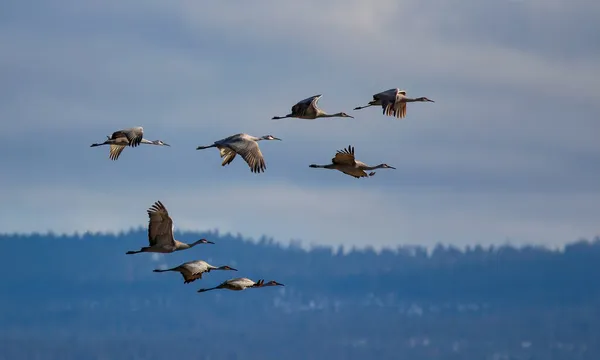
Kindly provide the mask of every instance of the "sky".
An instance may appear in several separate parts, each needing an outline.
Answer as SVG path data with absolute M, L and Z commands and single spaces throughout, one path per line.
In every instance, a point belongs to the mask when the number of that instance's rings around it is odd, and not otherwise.
M 600 102 L 600 45 L 598 41 L 600 5 L 596 0 L 500 0 L 496 1 L 392 0 L 331 0 L 279 1 L 271 0 L 214 2 L 141 0 L 39 1 L 7 0 L 0 11 L 0 233 L 118 231 L 148 224 L 146 211 L 156 199 L 163 201 L 179 230 L 217 230 L 256 238 L 265 235 L 283 243 L 298 239 L 307 245 L 383 246 L 453 244 L 460 247 L 477 244 L 535 244 L 559 247 L 569 242 L 600 235 Z M 196 152 L 195 147 L 241 132 L 257 136 L 271 134 L 284 140 L 259 143 L 267 163 L 267 172 L 254 175 L 239 157 L 223 168 L 216 148 Z M 338 150 L 353 144 L 358 159 L 372 165 L 386 163 L 398 169 L 380 169 L 374 177 L 359 180 L 332 170 L 308 168 L 310 163 L 327 164 Z M 143 125 L 146 138 L 164 140 L 172 147 L 142 146 L 126 149 L 116 163 L 108 159 L 108 147 L 89 148 L 116 130 Z M 409 103 L 405 120 L 383 116 L 380 108 L 351 110 L 370 101 L 373 94 L 392 88 L 406 89 L 408 97 L 426 96 L 436 103 Z M 270 120 L 275 115 L 286 115 L 297 101 L 321 93 L 320 108 L 331 113 L 345 111 L 356 118 Z

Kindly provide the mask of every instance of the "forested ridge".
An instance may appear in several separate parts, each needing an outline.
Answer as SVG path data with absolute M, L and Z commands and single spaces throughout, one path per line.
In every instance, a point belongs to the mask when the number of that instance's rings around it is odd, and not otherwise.
M 464 249 L 440 245 L 429 252 L 420 246 L 402 246 L 377 252 L 372 249 L 354 249 L 344 252 L 341 248 L 318 247 L 306 250 L 294 245 L 282 245 L 265 238 L 255 242 L 234 235 L 213 233 L 176 233 L 178 240 L 189 242 L 205 237 L 217 244 L 201 245 L 185 251 L 157 256 L 151 254 L 125 255 L 126 250 L 137 249 L 146 243 L 147 233 L 141 229 L 115 235 L 91 234 L 64 236 L 49 234 L 1 235 L 0 276 L 0 358 L 23 359 L 39 354 L 62 359 L 102 358 L 119 359 L 143 358 L 162 359 L 172 355 L 216 359 L 253 359 L 360 358 L 487 359 L 547 358 L 558 359 L 595 359 L 600 357 L 600 281 L 600 239 L 574 241 L 561 251 L 531 246 L 475 246 Z M 214 264 L 234 266 L 239 272 L 213 272 L 186 286 L 178 273 L 152 273 L 153 268 L 177 265 L 198 258 Z M 243 292 L 221 291 L 197 294 L 197 288 L 213 286 L 230 277 L 240 276 L 284 282 L 285 288 L 251 289 Z

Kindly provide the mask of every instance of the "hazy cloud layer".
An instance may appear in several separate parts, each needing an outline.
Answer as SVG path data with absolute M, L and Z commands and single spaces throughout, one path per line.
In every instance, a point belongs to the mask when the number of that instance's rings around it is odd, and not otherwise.
M 285 242 L 294 239 L 304 240 L 308 244 L 393 246 L 403 243 L 431 246 L 438 242 L 462 245 L 478 243 L 542 243 L 557 247 L 567 240 L 576 240 L 580 234 L 589 237 L 597 232 L 597 205 L 600 198 L 599 194 L 555 194 L 525 193 L 504 195 L 472 192 L 463 193 L 445 189 L 429 189 L 407 188 L 390 194 L 360 185 L 344 189 L 295 185 L 275 181 L 264 184 L 226 186 L 214 183 L 203 188 L 187 187 L 158 192 L 152 187 L 139 187 L 133 197 L 127 188 L 102 192 L 76 187 L 42 186 L 30 188 L 27 195 L 5 195 L 6 200 L 20 203 L 11 211 L 28 216 L 17 219 L 4 209 L 0 213 L 0 227 L 5 231 L 53 231 L 58 232 L 113 231 L 147 225 L 146 209 L 156 200 L 162 200 L 174 219 L 176 230 L 218 230 L 222 232 L 240 233 L 256 238 L 266 235 Z
M 61 1 L 8 2 L 0 20 L 0 89 L 1 147 L 0 201 L 19 204 L 0 209 L 1 231 L 115 229 L 145 223 L 145 209 L 160 198 L 177 214 L 179 228 L 236 230 L 249 235 L 271 234 L 279 240 L 298 238 L 317 243 L 383 244 L 453 242 L 457 244 L 506 241 L 556 244 L 600 233 L 600 211 L 593 206 L 600 196 L 599 108 L 595 99 L 600 87 L 600 45 L 596 40 L 600 7 L 595 1 L 504 1 L 485 3 L 469 0 L 454 4 L 439 0 L 418 2 L 341 0 L 292 2 L 263 1 L 208 4 L 191 1 Z M 194 151 L 195 147 L 238 132 L 283 137 L 283 142 L 260 144 L 268 164 L 267 173 L 256 176 L 239 160 L 222 169 L 216 150 Z M 308 169 L 308 163 L 328 163 L 336 149 L 355 144 L 358 159 L 372 164 L 386 162 L 399 170 L 380 170 L 374 178 L 356 180 L 331 171 Z M 88 148 L 118 128 L 143 125 L 148 139 L 163 139 L 174 147 L 126 149 L 118 163 L 107 159 L 107 148 Z M 428 96 L 435 104 L 409 104 L 407 120 L 383 117 L 379 109 L 351 110 L 369 101 L 373 93 L 395 87 L 406 88 L 410 96 Z M 315 94 L 324 94 L 319 104 L 328 112 L 351 112 L 357 119 L 269 120 L 274 115 L 285 115 L 296 101 Z M 120 205 L 111 209 L 110 200 Z

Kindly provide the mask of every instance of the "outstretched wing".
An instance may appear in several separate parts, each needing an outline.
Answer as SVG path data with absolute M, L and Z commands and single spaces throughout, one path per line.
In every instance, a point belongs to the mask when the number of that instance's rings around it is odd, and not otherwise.
M 173 231 L 174 227 L 173 222 L 169 215 L 167 210 L 161 202 L 157 200 L 147 211 L 149 216 L 148 237 L 150 246 L 159 245 L 166 245 L 175 246 L 175 243 L 173 235 Z
M 382 110 L 383 114 L 387 116 L 394 116 L 398 118 L 404 118 L 406 114 L 406 103 L 401 100 L 406 96 L 406 90 L 395 89 L 391 89 L 374 95 L 374 99 L 381 101 Z
M 406 102 L 388 102 L 384 104 L 382 104 L 383 110 L 383 114 L 389 116 L 393 116 L 399 118 L 405 118 L 406 116 Z
M 320 94 L 301 100 L 291 108 L 291 113 L 297 116 L 305 116 L 312 115 L 312 111 L 314 113 L 318 106 L 318 102 L 322 94 Z
M 202 274 L 207 271 L 207 266 L 206 262 L 200 261 L 191 261 L 180 265 L 179 269 L 184 279 L 184 284 L 190 283 L 198 279 L 202 279 Z
M 234 278 L 228 280 L 224 282 L 231 286 L 233 286 L 242 289 L 246 288 L 251 287 L 256 284 L 253 280 L 246 278 Z
M 226 147 L 219 147 L 220 153 L 221 158 L 223 158 L 222 166 L 228 165 L 229 164 L 233 161 L 236 156 L 236 152 Z
M 243 138 L 244 135 L 247 135 L 243 133 L 237 133 L 239 134 L 235 134 L 214 142 L 215 145 L 219 145 L 228 146 L 230 142 L 233 142 L 238 141 Z
M 405 118 L 406 114 L 406 105 L 407 105 L 405 101 L 403 101 L 406 96 L 406 91 L 399 91 L 396 95 L 394 101 L 394 115 L 398 118 Z
M 370 175 L 363 170 L 356 168 L 342 168 L 344 169 L 338 169 L 345 174 L 352 176 L 356 178 L 368 177 Z
M 128 140 L 129 146 L 135 147 L 140 144 L 143 137 L 143 127 L 135 127 L 133 128 L 124 129 L 114 132 L 112 135 L 112 139 L 115 139 L 124 137 Z
M 395 116 L 398 118 L 405 118 L 406 116 L 407 105 L 406 102 L 399 102 L 395 104 Z
M 334 164 L 345 165 L 355 166 L 354 147 L 350 145 L 347 149 L 338 150 L 335 155 L 332 159 L 332 163 Z
M 122 145 L 111 144 L 110 147 L 109 154 L 109 158 L 112 160 L 117 160 L 124 149 L 125 147 L 126 146 Z
M 390 89 L 373 95 L 373 99 L 376 100 L 385 99 L 389 99 L 393 100 L 396 96 L 398 93 L 402 93 L 406 94 L 406 92 L 397 88 L 393 88 L 395 89 Z
M 188 284 L 194 282 L 195 280 L 202 279 L 202 272 L 197 273 L 181 272 L 182 275 L 184 279 L 184 284 Z
M 252 140 L 244 139 L 239 140 L 241 141 L 232 142 L 228 144 L 229 148 L 231 149 L 241 156 L 246 162 L 250 168 L 251 172 L 259 173 L 260 172 L 264 172 L 266 168 L 266 164 L 257 142 Z

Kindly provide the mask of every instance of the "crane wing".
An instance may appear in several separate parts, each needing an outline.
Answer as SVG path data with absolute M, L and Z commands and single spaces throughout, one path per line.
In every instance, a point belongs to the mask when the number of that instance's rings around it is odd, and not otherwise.
M 226 281 L 223 283 L 227 283 L 229 285 L 241 288 L 247 288 L 252 286 L 256 284 L 253 280 L 246 278 L 234 278 Z
M 202 276 L 203 272 L 198 272 L 194 273 L 188 272 L 181 272 L 182 276 L 184 279 L 184 284 L 186 284 L 196 281 L 194 280 L 202 279 Z
M 310 116 L 314 113 L 318 106 L 318 102 L 322 94 L 320 94 L 301 100 L 291 108 L 291 113 L 297 116 Z
M 229 164 L 233 161 L 236 156 L 236 152 L 226 147 L 219 147 L 220 153 L 221 158 L 223 158 L 222 166 L 228 165 Z
M 404 99 L 407 91 L 396 89 L 395 95 L 391 97 L 386 96 L 381 98 L 381 103 L 382 109 L 383 114 L 387 116 L 394 116 L 398 118 L 404 118 L 406 115 L 406 102 L 402 100 Z M 390 95 L 390 90 L 388 90 L 387 95 Z
M 175 241 L 173 235 L 174 224 L 169 215 L 167 210 L 161 202 L 157 200 L 147 211 L 149 217 L 148 234 L 148 238 L 150 246 L 159 245 L 166 245 L 175 246 Z
M 373 99 L 375 100 L 388 98 L 389 99 L 394 99 L 397 95 L 398 93 L 402 93 L 406 94 L 406 92 L 397 88 L 393 88 L 395 89 L 390 89 L 373 95 Z
M 112 138 L 115 139 L 123 137 L 127 138 L 128 142 L 129 142 L 129 146 L 135 147 L 140 144 L 143 137 L 143 127 L 133 127 L 135 128 L 130 128 L 117 131 L 112 134 Z
M 227 146 L 232 142 L 238 141 L 244 137 L 242 136 L 246 135 L 242 133 L 237 133 L 239 134 L 235 134 L 222 139 L 214 142 L 217 145 L 222 145 Z
M 394 115 L 398 118 L 404 118 L 406 115 L 406 103 L 407 102 L 403 101 L 406 97 L 406 92 L 404 91 L 399 91 L 396 95 L 394 101 L 393 108 L 394 106 Z
M 354 147 L 350 146 L 346 149 L 338 150 L 335 155 L 332 159 L 332 163 L 334 164 L 355 166 Z
M 367 177 L 369 176 L 365 171 L 357 168 L 344 168 L 338 170 L 342 172 L 345 174 L 352 176 L 356 178 Z
M 124 149 L 125 147 L 126 146 L 122 145 L 111 144 L 110 147 L 109 154 L 109 158 L 112 160 L 117 160 Z
M 407 105 L 406 102 L 396 102 L 394 105 L 394 113 L 397 118 L 405 118 L 406 116 Z
M 297 103 L 298 106 L 298 104 L 311 105 L 314 103 L 315 106 L 317 104 L 322 94 L 318 94 L 320 95 L 315 95 L 302 100 Z
M 184 284 L 190 283 L 198 279 L 202 279 L 202 274 L 207 271 L 207 267 L 205 262 L 201 261 L 190 261 L 179 266 L 178 268 L 184 279 Z
M 260 149 L 257 142 L 252 140 L 240 140 L 242 141 L 233 142 L 228 144 L 229 148 L 231 149 L 241 156 L 246 162 L 250 168 L 252 172 L 258 173 L 260 172 L 264 172 L 266 168 L 266 164 L 264 158 Z

